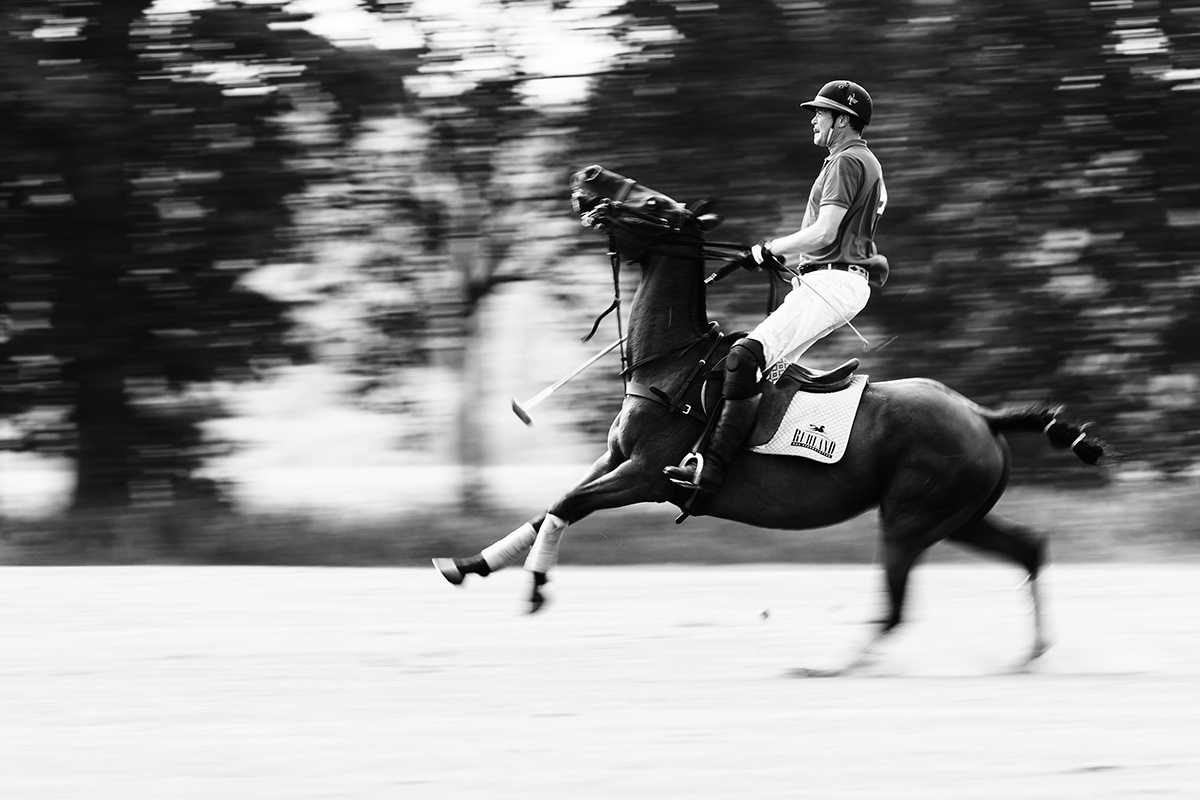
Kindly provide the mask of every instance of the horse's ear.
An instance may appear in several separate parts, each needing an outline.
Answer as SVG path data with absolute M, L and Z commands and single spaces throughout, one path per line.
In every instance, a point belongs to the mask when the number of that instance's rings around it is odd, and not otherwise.
M 726 219 L 723 215 L 711 213 L 706 213 L 697 217 L 697 221 L 702 231 L 707 232 L 714 230 Z
M 687 205 L 688 210 L 697 216 L 704 215 L 713 208 L 717 202 L 718 198 L 711 196 L 706 196 Z

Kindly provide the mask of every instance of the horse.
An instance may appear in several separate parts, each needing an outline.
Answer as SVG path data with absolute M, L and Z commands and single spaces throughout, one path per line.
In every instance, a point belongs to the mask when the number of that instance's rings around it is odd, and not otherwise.
M 888 610 L 867 646 L 842 672 L 863 665 L 881 640 L 901 625 L 910 573 L 923 551 L 943 539 L 1011 561 L 1025 570 L 1032 602 L 1034 634 L 1029 662 L 1049 648 L 1037 583 L 1047 558 L 1045 534 L 990 513 L 1008 485 L 1011 457 L 1005 434 L 1040 431 L 1056 448 L 1071 448 L 1082 461 L 1094 465 L 1103 453 L 1103 445 L 1075 425 L 1058 419 L 1062 407 L 1046 404 L 988 409 L 930 378 L 867 382 L 842 459 L 832 464 L 744 450 L 733 460 L 720 493 L 706 497 L 701 513 L 762 528 L 804 530 L 834 525 L 877 507 Z M 697 510 L 695 492 L 668 481 L 662 470 L 691 450 L 704 426 L 701 372 L 722 360 L 736 335 L 724 336 L 706 314 L 706 284 L 738 268 L 735 262 L 704 280 L 705 234 L 722 220 L 710 211 L 712 198 L 688 205 L 597 165 L 571 177 L 572 201 L 584 224 L 609 234 L 612 256 L 640 264 L 641 279 L 632 302 L 626 342 L 626 397 L 607 435 L 607 447 L 580 482 L 545 510 L 471 558 L 434 558 L 434 565 L 450 583 L 461 586 L 468 575 L 485 576 L 528 555 L 525 566 L 534 576 L 529 611 L 538 611 L 547 600 L 544 588 L 564 530 L 594 512 L 642 503 L 671 503 L 687 513 Z

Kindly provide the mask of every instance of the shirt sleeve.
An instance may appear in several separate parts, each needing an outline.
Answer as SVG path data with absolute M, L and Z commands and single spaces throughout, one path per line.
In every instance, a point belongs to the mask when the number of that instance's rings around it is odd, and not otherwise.
M 834 205 L 850 209 L 862 186 L 865 173 L 864 167 L 857 159 L 843 155 L 834 159 L 829 166 L 823 187 L 819 205 Z

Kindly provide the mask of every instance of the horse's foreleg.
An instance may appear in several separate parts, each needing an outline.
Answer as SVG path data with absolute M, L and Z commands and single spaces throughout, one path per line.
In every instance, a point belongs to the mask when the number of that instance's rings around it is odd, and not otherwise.
M 461 585 L 467 575 L 474 574 L 485 577 L 493 572 L 517 562 L 534 542 L 545 515 L 543 514 L 530 520 L 498 541 L 484 548 L 479 554 L 466 558 L 433 558 L 434 567 L 453 585 Z
M 549 570 L 557 563 L 559 546 L 562 537 L 568 525 L 568 521 L 552 513 L 547 513 L 538 531 L 525 563 L 525 569 L 533 574 L 533 583 L 530 599 L 530 613 L 536 613 L 544 604 L 546 599 L 541 588 L 546 584 Z
M 518 562 L 525 553 L 531 549 L 548 515 L 543 512 L 476 554 L 466 558 L 434 558 L 433 565 L 451 585 L 462 585 L 467 575 L 473 574 L 483 577 Z M 579 485 L 584 485 L 613 470 L 618 460 L 610 451 L 592 464 Z
M 620 463 L 615 469 L 584 481 L 562 497 L 550 508 L 541 524 L 535 541 L 526 560 L 525 568 L 533 574 L 530 612 L 534 613 L 544 605 L 546 599 L 542 589 L 547 581 L 547 574 L 557 562 L 562 537 L 568 525 L 598 510 L 621 507 L 643 502 L 665 499 L 669 486 L 661 476 L 644 468 L 640 462 L 632 460 Z

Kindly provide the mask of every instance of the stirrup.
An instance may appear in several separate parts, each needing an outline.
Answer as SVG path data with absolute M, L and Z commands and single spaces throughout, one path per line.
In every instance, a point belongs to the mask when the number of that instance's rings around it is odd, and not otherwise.
M 689 481 L 682 479 L 668 476 L 672 482 L 684 488 L 699 489 L 699 482 L 704 469 L 704 458 L 702 454 L 697 452 L 692 452 L 684 456 L 677 469 L 685 469 L 692 468 L 693 479 Z

